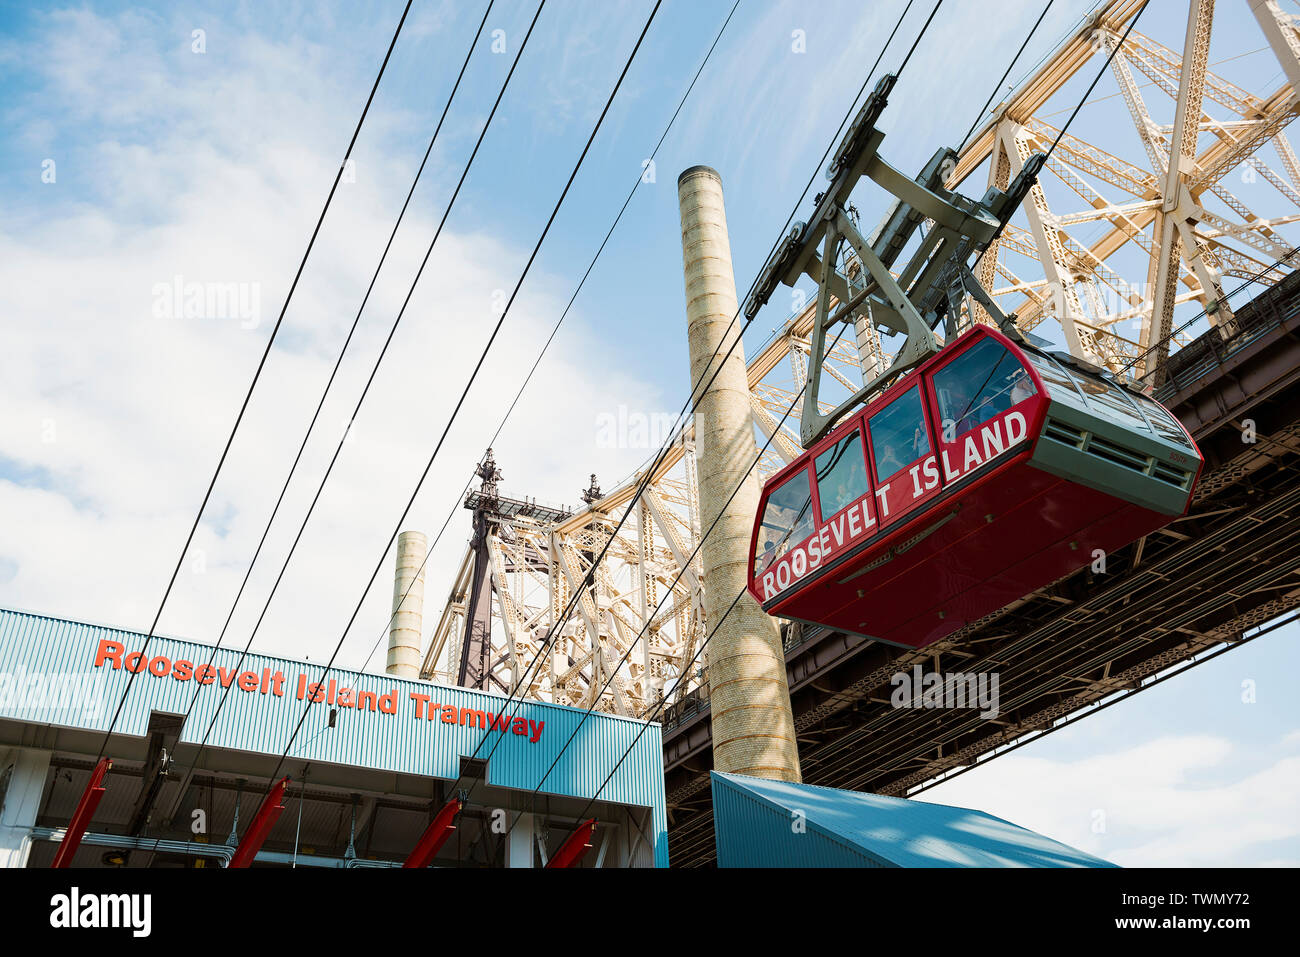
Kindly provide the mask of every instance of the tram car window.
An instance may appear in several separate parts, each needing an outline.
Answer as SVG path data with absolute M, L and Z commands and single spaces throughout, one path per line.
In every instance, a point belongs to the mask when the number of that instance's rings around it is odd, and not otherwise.
M 755 569 L 761 571 L 786 552 L 791 545 L 797 544 L 813 533 L 812 501 L 807 472 L 806 468 L 797 473 L 769 496 L 762 518 L 755 554 Z
M 934 374 L 933 381 L 940 411 L 942 433 L 960 436 L 1038 393 L 1032 380 L 1020 362 L 995 340 L 986 338 L 981 340 Z
M 855 429 L 850 435 L 840 440 L 816 458 L 816 474 L 821 517 L 823 522 L 871 492 L 866 473 L 865 459 L 860 433 Z
M 919 388 L 913 387 L 872 417 L 869 426 L 874 457 L 877 482 L 885 482 L 904 468 L 930 452 L 930 446 Z

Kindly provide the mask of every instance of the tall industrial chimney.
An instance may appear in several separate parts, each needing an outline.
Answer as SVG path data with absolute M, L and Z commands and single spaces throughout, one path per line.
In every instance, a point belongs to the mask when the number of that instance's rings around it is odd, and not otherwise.
M 386 668 L 386 674 L 402 678 L 418 679 L 421 661 L 422 615 L 424 591 L 424 578 L 423 567 L 427 552 L 427 538 L 422 532 L 404 531 L 398 537 L 394 586 Z
M 678 180 L 692 383 L 705 384 L 721 360 L 721 369 L 705 393 L 697 393 L 694 418 L 702 531 L 717 523 L 701 547 L 705 582 L 705 610 L 709 631 L 708 660 L 714 766 L 717 770 L 799 783 L 801 776 L 783 652 L 777 625 L 745 591 L 748 547 L 760 491 L 756 474 L 744 477 L 757 455 L 743 345 L 738 341 L 728 357 L 726 352 L 741 332 L 720 175 L 709 167 L 695 166 L 683 172 Z M 727 610 L 739 592 L 742 597 L 728 615 Z M 726 501 L 743 481 L 729 505 Z

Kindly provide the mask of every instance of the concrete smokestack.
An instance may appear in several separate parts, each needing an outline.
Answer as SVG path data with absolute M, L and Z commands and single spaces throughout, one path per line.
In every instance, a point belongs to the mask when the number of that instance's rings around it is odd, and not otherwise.
M 708 391 L 697 395 L 694 418 L 702 531 L 722 515 L 701 548 L 705 580 L 705 610 L 710 634 L 708 656 L 714 765 L 716 770 L 797 783 L 801 778 L 784 658 L 777 625 L 745 591 L 750 536 L 760 494 L 757 476 L 752 471 L 728 506 L 722 508 L 757 455 L 743 346 L 737 342 Z M 692 385 L 706 383 L 740 331 L 735 286 L 720 176 L 711 167 L 695 166 L 682 173 L 678 180 Z M 736 594 L 743 592 L 741 599 L 722 622 Z
M 398 536 L 392 610 L 386 668 L 386 674 L 402 678 L 418 679 L 421 663 L 422 617 L 424 590 L 423 566 L 427 553 L 427 538 L 422 532 L 404 531 Z

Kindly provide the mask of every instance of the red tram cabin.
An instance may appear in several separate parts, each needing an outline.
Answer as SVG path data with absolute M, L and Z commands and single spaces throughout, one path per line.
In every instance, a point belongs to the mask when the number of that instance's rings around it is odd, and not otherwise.
M 976 326 L 853 415 L 766 483 L 752 539 L 748 589 L 768 613 L 912 648 L 923 647 L 1161 527 L 1186 511 L 1203 462 L 1197 446 L 1176 418 L 1159 404 L 1069 360 L 1017 343 L 989 327 Z

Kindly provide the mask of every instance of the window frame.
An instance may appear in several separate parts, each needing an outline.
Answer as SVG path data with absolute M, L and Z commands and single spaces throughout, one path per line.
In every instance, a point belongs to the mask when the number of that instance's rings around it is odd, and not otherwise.
M 987 335 L 978 337 L 944 362 L 926 371 L 925 378 L 934 424 L 938 442 L 934 443 L 934 453 L 948 446 L 957 444 L 956 440 L 962 436 L 977 430 L 993 419 L 1009 411 L 1021 403 L 1013 402 L 1005 409 L 995 412 L 986 419 L 961 432 L 954 432 L 954 443 L 944 442 L 943 424 L 944 420 L 939 378 L 942 374 L 950 370 L 986 342 L 1001 350 L 1000 363 L 1007 357 L 1028 378 L 1034 390 L 1032 395 L 1020 401 L 1025 402 L 1045 395 L 1043 385 L 1033 371 L 1033 364 L 1024 354 L 996 338 Z
M 766 569 L 759 569 L 758 530 L 764 527 L 763 521 L 772 498 L 801 474 L 807 483 L 810 497 L 809 520 L 811 529 L 808 535 L 796 541 L 788 539 L 786 543 L 787 551 L 818 533 L 819 527 L 817 520 L 819 510 L 813 460 L 810 455 L 801 468 L 793 469 L 776 483 L 771 492 L 767 492 L 760 498 L 760 510 L 756 518 L 755 532 L 753 536 L 754 546 L 749 557 L 750 579 L 755 581 Z M 786 534 L 792 534 L 798 523 L 796 522 Z M 778 554 L 771 560 L 774 564 L 782 556 Z
M 842 427 L 843 435 L 838 437 L 833 433 L 828 438 L 827 444 L 809 453 L 810 473 L 813 485 L 816 508 L 816 525 L 818 530 L 830 519 L 866 498 L 871 498 L 876 486 L 872 480 L 870 461 L 870 452 L 867 444 L 865 420 L 859 415 L 847 419 Z M 820 491 L 820 480 L 817 474 L 817 460 L 842 442 L 853 437 L 855 432 L 859 441 L 866 487 L 866 491 L 843 505 L 828 515 L 824 513 Z
M 925 384 L 922 376 L 916 376 L 910 385 L 902 389 L 887 402 L 881 403 L 875 408 L 868 406 L 862 414 L 863 432 L 869 443 L 869 477 L 873 492 L 879 488 L 881 484 L 890 482 L 909 466 L 931 454 L 935 454 L 934 434 L 931 421 L 932 411 L 928 406 L 927 395 L 928 389 L 922 388 Z M 929 447 L 927 451 L 916 458 L 903 463 L 900 467 L 888 477 L 882 479 L 876 468 L 875 447 L 875 438 L 871 431 L 870 423 L 873 418 L 892 406 L 914 390 L 917 392 L 922 418 L 922 423 L 926 431 L 926 437 Z M 906 376 L 902 382 L 908 381 Z

